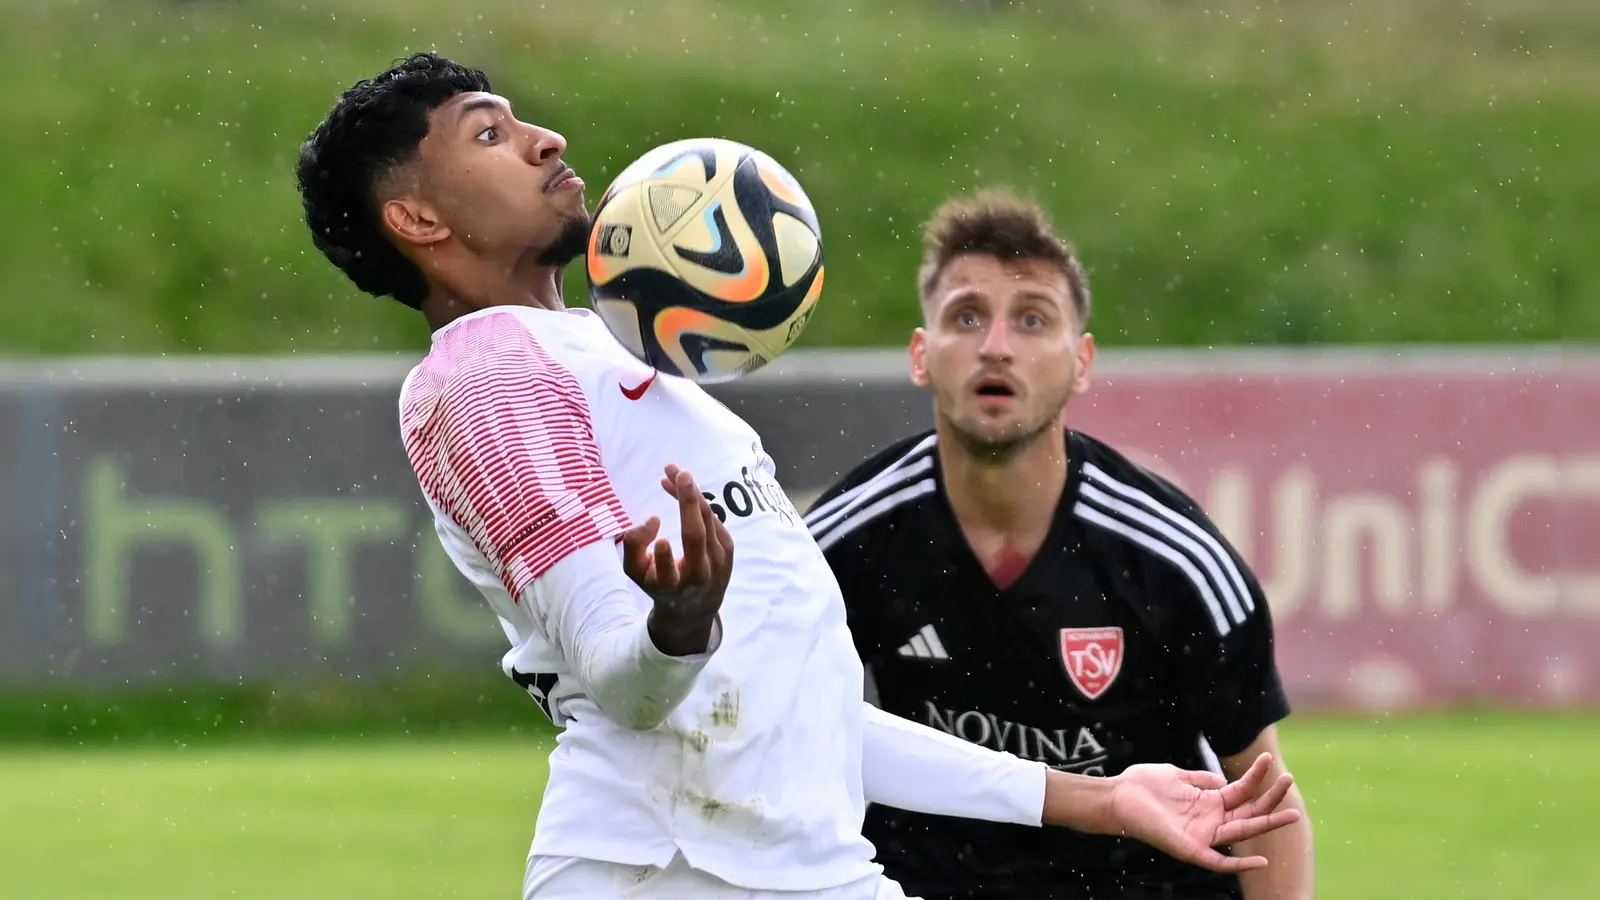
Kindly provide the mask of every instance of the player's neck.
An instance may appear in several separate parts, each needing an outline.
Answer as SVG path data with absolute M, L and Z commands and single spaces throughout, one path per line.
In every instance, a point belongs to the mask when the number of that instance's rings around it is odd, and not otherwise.
M 447 280 L 432 281 L 430 293 L 422 308 L 431 330 L 436 331 L 463 316 L 483 309 L 500 306 L 522 306 L 558 310 L 565 308 L 562 283 L 563 266 L 552 266 L 528 263 L 497 267 L 485 266 L 455 275 Z
M 1068 452 L 1062 428 L 1051 428 L 1009 453 L 994 457 L 971 451 L 951 435 L 941 434 L 939 461 L 948 501 L 963 528 L 1008 536 L 1024 544 L 1040 539 L 1048 529 L 1068 476 Z

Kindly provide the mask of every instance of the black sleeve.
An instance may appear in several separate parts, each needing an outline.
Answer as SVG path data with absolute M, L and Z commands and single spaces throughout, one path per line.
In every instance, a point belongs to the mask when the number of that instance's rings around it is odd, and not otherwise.
M 1089 474 L 1084 491 L 1098 492 L 1100 512 L 1119 507 L 1123 532 L 1143 548 L 1141 590 L 1152 608 L 1164 611 L 1164 644 L 1174 662 L 1183 719 L 1201 732 L 1219 758 L 1243 752 L 1264 729 L 1287 716 L 1291 712 L 1276 662 L 1272 621 L 1265 594 L 1247 563 L 1197 503 L 1169 480 L 1117 458 L 1107 462 L 1117 465 L 1115 477 L 1099 469 Z
M 1173 578 L 1177 590 L 1185 594 L 1176 654 L 1180 660 L 1186 717 L 1199 727 L 1217 756 L 1227 757 L 1244 751 L 1264 729 L 1289 715 L 1290 708 L 1275 659 L 1274 634 L 1268 602 L 1252 570 L 1219 530 L 1195 508 L 1189 518 L 1210 540 L 1197 540 L 1197 544 L 1210 554 L 1196 554 L 1195 565 L 1205 576 L 1204 584 L 1191 577 Z
M 843 536 L 835 527 L 861 502 L 850 492 L 867 484 L 931 445 L 932 429 L 900 439 L 881 449 L 842 476 L 811 503 L 804 516 L 806 526 L 817 540 L 841 589 L 852 636 L 863 663 L 870 667 L 884 648 L 878 621 L 881 561 L 876 550 L 882 544 L 877 527 L 850 528 Z

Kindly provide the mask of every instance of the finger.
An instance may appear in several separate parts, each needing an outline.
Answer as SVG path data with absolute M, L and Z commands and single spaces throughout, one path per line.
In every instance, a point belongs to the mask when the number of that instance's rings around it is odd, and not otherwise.
M 631 528 L 624 533 L 623 542 L 626 553 L 630 556 L 634 556 L 647 549 L 659 530 L 660 522 L 659 517 L 652 516 L 646 521 Z
M 711 530 L 711 583 L 725 590 L 731 581 L 734 553 L 734 540 L 722 520 L 713 515 L 708 523 Z
M 645 522 L 625 532 L 623 538 L 623 559 L 625 572 L 631 580 L 640 581 L 647 577 L 650 564 L 649 545 L 659 531 L 660 519 L 653 516 Z
M 1234 857 L 1211 850 L 1206 853 L 1203 859 L 1197 861 L 1204 867 L 1220 873 L 1238 873 L 1267 867 L 1269 863 L 1265 856 Z
M 723 565 L 731 572 L 734 549 L 735 544 L 730 532 L 719 518 L 715 523 L 714 535 L 722 550 Z
M 1241 872 L 1266 866 L 1268 861 L 1262 856 L 1238 857 L 1230 856 L 1191 838 L 1184 838 L 1171 856 L 1213 871 L 1225 873 Z
M 1262 795 L 1234 812 L 1244 816 L 1252 816 L 1265 815 L 1274 811 L 1282 804 L 1294 782 L 1293 776 L 1288 773 L 1282 773 Z
M 664 467 L 664 475 L 660 483 L 666 492 L 676 498 L 678 497 L 677 478 L 681 468 L 675 464 L 669 464 Z
M 625 574 L 630 580 L 642 587 L 649 587 L 653 582 L 654 567 L 649 548 L 645 547 L 635 551 L 629 551 L 625 553 L 623 561 Z
M 625 533 L 625 541 L 635 546 L 646 546 L 659 529 L 661 519 L 657 516 L 651 516 L 645 521 L 636 525 Z
M 660 587 L 666 589 L 672 589 L 678 586 L 678 568 L 673 558 L 672 548 L 669 540 L 663 539 L 656 542 L 654 549 L 654 576 L 656 584 Z
M 1296 809 L 1285 809 L 1266 815 L 1240 819 L 1226 823 L 1217 829 L 1213 843 L 1220 845 L 1234 844 L 1281 828 L 1299 821 L 1301 813 Z
M 1230 810 L 1242 805 L 1254 798 L 1271 765 L 1271 754 L 1261 753 L 1245 773 L 1238 780 L 1221 789 L 1225 808 Z
M 682 525 L 683 563 L 680 573 L 680 584 L 699 586 L 709 582 L 710 572 L 707 554 L 707 542 L 709 534 L 704 518 L 710 513 L 709 505 L 701 494 L 692 476 L 687 472 L 679 471 L 676 478 Z
M 702 505 L 702 520 L 706 535 L 706 557 L 708 565 L 708 576 L 714 578 L 723 565 L 723 560 L 726 555 L 720 532 L 726 530 L 709 502 Z

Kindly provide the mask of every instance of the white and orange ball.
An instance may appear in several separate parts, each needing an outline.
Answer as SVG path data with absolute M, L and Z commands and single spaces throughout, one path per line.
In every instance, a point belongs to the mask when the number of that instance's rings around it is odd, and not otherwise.
M 607 188 L 596 206 L 586 258 L 590 300 L 614 336 L 638 358 L 662 372 L 706 383 L 730 380 L 758 369 L 787 350 L 799 337 L 821 293 L 824 266 L 820 227 L 814 208 L 795 178 L 767 154 L 731 140 L 703 138 L 673 142 L 649 151 L 625 169 Z

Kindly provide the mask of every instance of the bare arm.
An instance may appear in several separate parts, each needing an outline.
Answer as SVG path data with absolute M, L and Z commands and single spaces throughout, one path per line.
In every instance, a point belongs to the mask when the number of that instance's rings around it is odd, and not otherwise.
M 1133 837 L 1179 859 L 1217 871 L 1241 872 L 1270 864 L 1260 856 L 1228 856 L 1214 849 L 1290 825 L 1300 814 L 1280 806 L 1293 781 L 1286 773 L 1268 782 L 1269 759 L 1262 757 L 1229 784 L 1213 773 L 1184 771 L 1169 765 L 1138 765 L 1113 778 L 1074 775 L 981 747 L 864 704 L 863 788 L 868 801 L 919 812 L 1038 826 L 1061 826 L 1085 832 Z
M 1245 900 L 1311 900 L 1314 888 L 1314 852 L 1312 831 L 1302 795 L 1296 787 L 1291 789 L 1281 808 L 1298 810 L 1299 820 L 1282 828 L 1242 841 L 1234 848 L 1241 856 L 1265 856 L 1271 862 L 1267 867 L 1240 874 Z M 1276 727 L 1268 726 L 1243 752 L 1221 759 L 1226 778 L 1237 779 L 1261 753 L 1270 753 L 1273 761 L 1267 784 L 1284 771 Z

